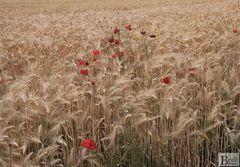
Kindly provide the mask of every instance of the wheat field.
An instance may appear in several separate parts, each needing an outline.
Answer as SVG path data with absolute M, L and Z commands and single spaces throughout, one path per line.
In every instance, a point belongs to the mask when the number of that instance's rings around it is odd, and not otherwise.
M 80 0 L 42 0 L 38 1 L 28 0 L 0 0 L 0 167 L 7 167 L 193 167 L 218 167 L 218 152 L 240 152 L 240 33 L 238 29 L 240 25 L 240 7 L 238 0 L 151 0 L 147 1 L 139 0 L 126 1 L 102 0 L 97 1 L 93 0 L 86 1 Z M 96 149 L 89 149 L 81 143 L 89 138 L 96 143 Z

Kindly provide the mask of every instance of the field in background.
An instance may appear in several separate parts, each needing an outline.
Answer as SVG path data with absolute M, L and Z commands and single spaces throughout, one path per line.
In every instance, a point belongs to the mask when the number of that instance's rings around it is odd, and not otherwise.
M 3 12 L 8 11 L 5 14 L 11 13 L 26 14 L 38 13 L 42 11 L 49 12 L 63 12 L 75 10 L 85 11 L 86 10 L 98 10 L 115 9 L 119 9 L 126 10 L 140 8 L 145 8 L 147 7 L 151 9 L 154 8 L 164 5 L 177 5 L 194 4 L 199 3 L 210 2 L 207 0 L 175 0 L 177 1 L 169 0 L 130 0 L 132 1 L 126 0 L 120 0 L 122 1 L 114 0 L 97 0 L 99 1 L 93 0 L 36 0 L 38 1 L 30 0 L 1 0 L 0 3 L 0 13 L 2 8 Z M 215 2 L 219 2 L 223 0 L 212 0 L 211 3 Z
M 218 166 L 218 152 L 239 152 L 240 148 L 240 50 L 240 36 L 239 32 L 240 20 L 238 1 L 234 0 L 223 1 L 191 0 L 151 0 L 115 1 L 111 0 L 87 1 L 52 0 L 48 1 L 18 0 L 0 0 L 0 167 L 91 167 L 95 166 L 114 167 L 196 167 Z M 97 149 L 92 151 L 79 145 L 85 138 L 89 138 L 97 143 Z M 100 49 L 100 54 L 94 49 Z

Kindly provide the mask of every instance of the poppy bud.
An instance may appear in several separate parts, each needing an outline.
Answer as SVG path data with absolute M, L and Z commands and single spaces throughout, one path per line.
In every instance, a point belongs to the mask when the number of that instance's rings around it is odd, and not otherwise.
M 155 38 L 157 36 L 155 35 L 150 35 L 151 38 Z
M 233 33 L 237 33 L 238 31 L 237 26 L 233 27 L 233 31 L 232 29 Z
M 116 27 L 115 26 L 114 33 L 115 34 L 116 34 L 120 33 L 120 29 L 119 29 Z
M 192 67 L 187 69 L 190 71 L 194 71 L 198 68 L 194 67 Z
M 114 39 L 113 38 L 109 38 L 108 41 L 110 43 L 114 42 Z

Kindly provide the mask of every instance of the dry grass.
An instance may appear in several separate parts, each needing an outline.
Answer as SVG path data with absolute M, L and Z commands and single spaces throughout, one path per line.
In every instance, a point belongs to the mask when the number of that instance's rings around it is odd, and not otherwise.
M 142 9 L 120 10 L 113 10 L 110 4 L 109 10 L 101 11 L 88 10 L 83 12 L 78 10 L 76 6 L 65 0 L 61 3 L 69 3 L 73 10 L 67 11 L 53 5 L 54 11 L 50 11 L 51 2 L 47 8 L 44 1 L 39 1 L 44 5 L 36 7 L 29 0 L 21 7 L 20 1 L 1 1 L 0 41 L 0 166 L 6 167 L 13 166 L 25 167 L 48 166 L 63 166 L 67 167 L 90 166 L 159 166 L 173 167 L 217 166 L 217 152 L 239 152 L 240 142 L 239 125 L 240 105 L 240 60 L 239 55 L 240 39 L 239 33 L 232 33 L 232 27 L 240 24 L 237 1 L 202 3 L 181 4 L 176 2 L 169 5 L 162 3 L 159 7 L 143 8 L 143 3 L 139 3 Z M 91 138 L 97 142 L 98 150 L 94 152 L 80 148 L 79 142 L 85 138 Z M 114 35 L 122 41 L 122 46 L 109 46 L 108 40 L 115 26 L 121 28 L 121 36 Z M 87 76 L 81 75 L 75 63 L 77 59 L 88 59 L 90 65 L 86 67 L 91 73 Z M 107 1 L 115 8 L 138 8 L 136 3 L 116 5 L 113 1 Z M 96 48 L 101 49 L 102 53 L 97 61 L 93 61 L 91 51 Z M 122 58 L 112 59 L 111 54 L 123 50 L 125 54 Z M 95 9 L 104 9 L 103 0 L 91 6 Z M 171 84 L 164 84 L 161 79 L 166 76 L 171 76 Z M 130 32 L 126 31 L 124 26 L 130 23 L 134 29 Z M 142 29 L 146 30 L 146 35 L 139 34 Z M 31 9 L 28 6 L 24 12 L 25 4 L 31 4 Z M 17 9 L 5 14 L 7 9 Z M 149 34 L 155 34 L 156 38 L 150 38 Z M 42 10 L 38 11 L 42 6 L 46 11 Z M 156 0 L 151 2 L 156 5 Z

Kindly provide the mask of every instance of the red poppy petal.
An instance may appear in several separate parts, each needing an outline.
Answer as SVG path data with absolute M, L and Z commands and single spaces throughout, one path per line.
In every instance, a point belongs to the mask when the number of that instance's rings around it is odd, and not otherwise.
M 80 72 L 80 74 L 84 75 L 88 75 L 89 73 L 88 69 L 81 69 Z
M 95 56 L 96 56 L 100 55 L 101 51 L 98 49 L 96 49 L 92 51 L 92 55 Z
M 169 76 L 165 77 L 162 79 L 162 80 L 164 84 L 170 84 L 171 82 L 171 80 Z
M 85 139 L 84 141 L 80 143 L 80 146 L 82 146 L 88 149 L 92 150 L 96 150 L 97 148 L 96 143 L 90 139 Z

